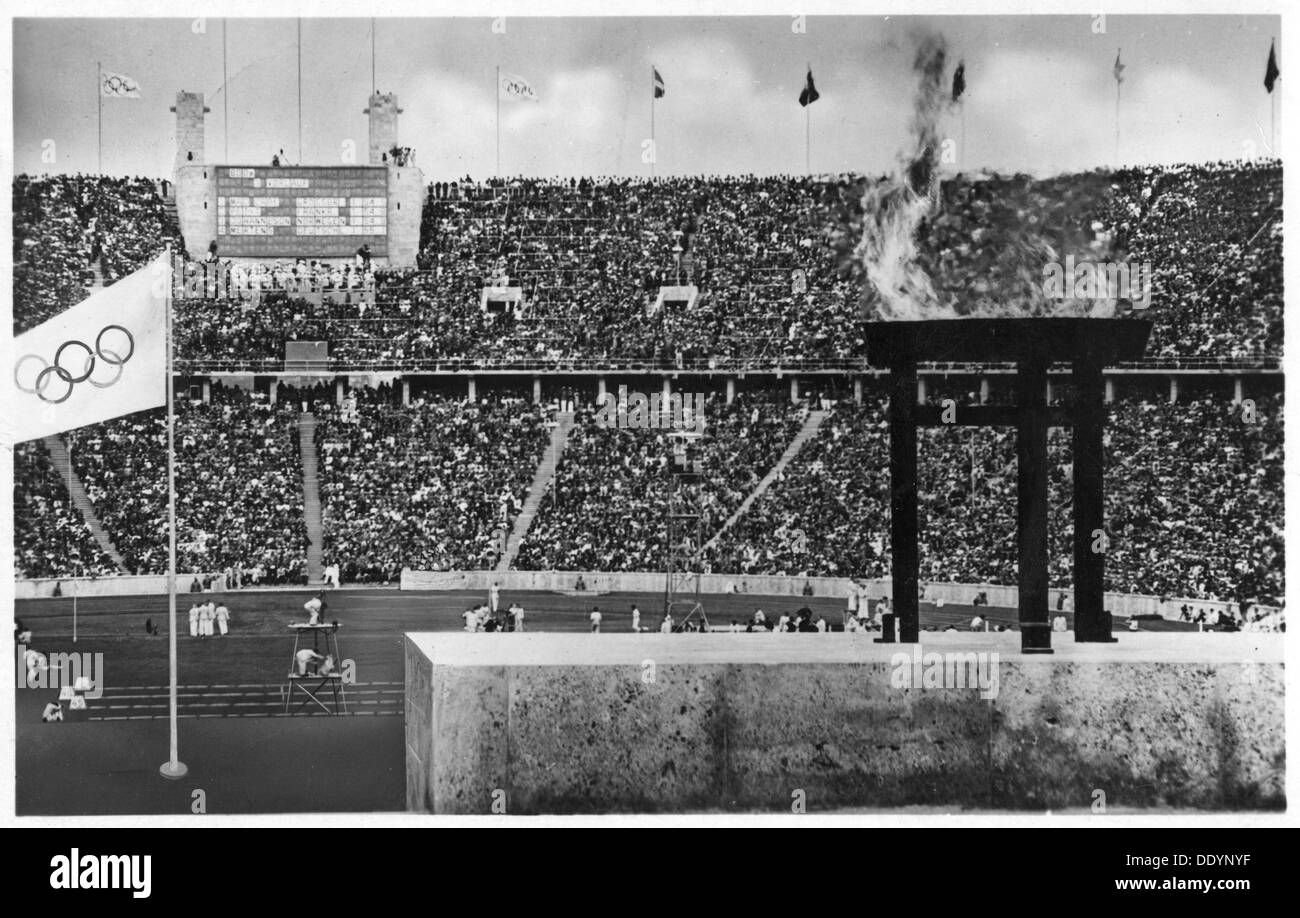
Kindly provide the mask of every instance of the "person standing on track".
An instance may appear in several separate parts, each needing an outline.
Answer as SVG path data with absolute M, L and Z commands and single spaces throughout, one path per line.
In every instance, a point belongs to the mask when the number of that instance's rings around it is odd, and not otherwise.
M 498 613 L 500 598 L 500 589 L 499 582 L 494 582 L 488 592 L 488 604 L 491 615 L 495 617 Z
M 212 621 L 213 615 L 213 605 L 209 602 L 201 605 L 199 609 L 199 634 L 200 638 L 205 638 L 209 636 L 213 633 Z
M 199 637 L 199 620 L 200 616 L 199 605 L 193 602 L 189 610 L 189 627 L 191 637 Z
M 640 622 L 641 613 L 637 605 L 633 604 L 631 609 L 632 625 L 633 632 L 638 633 L 641 631 Z
M 594 607 L 589 617 L 590 621 L 590 629 L 591 633 L 599 633 L 602 617 L 602 615 L 598 608 L 598 607 Z
M 223 637 L 227 636 L 228 628 L 229 611 L 224 602 L 216 607 L 215 612 L 216 621 L 219 628 L 220 634 Z
M 513 630 L 517 632 L 522 632 L 524 628 L 525 611 L 518 601 L 514 601 L 508 609 L 508 613 L 513 623 Z
M 313 625 L 321 624 L 325 605 L 322 591 L 308 601 L 303 608 L 309 612 L 309 617 L 308 624 Z

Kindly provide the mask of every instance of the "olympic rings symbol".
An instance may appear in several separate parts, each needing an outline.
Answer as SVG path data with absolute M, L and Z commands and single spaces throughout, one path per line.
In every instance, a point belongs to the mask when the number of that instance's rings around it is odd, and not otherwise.
M 88 381 L 95 388 L 108 388 L 120 380 L 124 366 L 134 355 L 135 341 L 130 331 L 119 325 L 111 324 L 105 326 L 96 337 L 93 349 L 86 343 L 78 339 L 65 340 L 57 349 L 52 364 L 37 354 L 26 354 L 17 361 L 14 368 L 14 382 L 21 391 L 36 395 L 47 403 L 58 404 L 66 401 L 72 394 L 77 384 Z M 98 361 L 116 368 L 111 380 L 103 381 L 90 378 Z M 62 365 L 66 352 L 84 352 L 80 374 L 74 375 L 75 363 L 69 368 Z M 25 365 L 33 361 L 41 365 L 31 386 L 24 385 L 20 374 Z M 125 338 L 125 348 L 120 348 L 120 342 L 109 341 L 119 347 L 105 346 L 105 336 L 114 331 L 120 332 Z M 58 397 L 51 397 L 46 390 L 50 387 L 52 378 L 56 378 L 67 387 Z

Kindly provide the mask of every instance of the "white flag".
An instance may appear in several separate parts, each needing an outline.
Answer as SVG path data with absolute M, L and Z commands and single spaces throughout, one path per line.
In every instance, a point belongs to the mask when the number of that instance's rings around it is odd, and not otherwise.
M 504 101 L 518 102 L 522 101 L 531 102 L 539 102 L 538 96 L 526 79 L 516 75 L 501 73 L 499 77 L 499 98 Z
M 140 88 L 135 79 L 127 75 L 105 71 L 101 72 L 101 95 L 108 97 L 137 99 L 141 98 Z
M 13 413 L 14 442 L 26 441 L 166 404 L 165 312 L 171 271 L 164 253 L 147 266 L 12 340 L 13 365 L 4 383 L 6 414 Z

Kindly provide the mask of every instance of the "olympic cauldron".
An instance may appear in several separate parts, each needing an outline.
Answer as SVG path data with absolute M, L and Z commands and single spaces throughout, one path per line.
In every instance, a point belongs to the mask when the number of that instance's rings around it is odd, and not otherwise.
M 866 329 L 869 363 L 889 369 L 892 582 L 899 641 L 913 643 L 919 640 L 917 445 L 916 427 L 943 424 L 942 408 L 917 404 L 917 363 L 1015 364 L 1015 405 L 958 407 L 950 422 L 965 426 L 1013 426 L 1017 427 L 1019 620 L 1023 653 L 1052 653 L 1048 613 L 1048 492 L 1047 431 L 1050 425 L 1072 427 L 1073 462 L 1075 641 L 1112 642 L 1110 613 L 1104 608 L 1105 529 L 1104 524 L 1103 433 L 1105 419 L 1103 367 L 1142 357 L 1151 329 L 1150 320 L 1071 317 L 1001 317 L 868 322 Z M 1049 406 L 1046 397 L 1047 370 L 1054 364 L 1070 364 L 1076 395 L 1071 407 Z M 894 641 L 892 623 L 880 640 Z

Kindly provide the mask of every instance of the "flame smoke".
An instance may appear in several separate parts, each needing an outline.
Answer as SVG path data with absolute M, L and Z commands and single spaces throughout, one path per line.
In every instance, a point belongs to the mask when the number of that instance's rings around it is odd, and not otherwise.
M 947 49 L 944 36 L 933 33 L 918 37 L 912 67 L 916 80 L 909 131 L 910 143 L 893 174 L 878 182 L 868 182 L 862 197 L 862 232 L 853 257 L 864 274 L 864 316 L 875 320 L 915 320 L 971 316 L 1112 315 L 1116 310 L 1115 292 L 1105 288 L 1094 299 L 1050 299 L 1043 291 L 1043 267 L 1073 253 L 1080 261 L 1106 258 L 1111 242 L 1081 225 L 1083 214 L 1098 212 L 1108 190 L 1101 176 L 1078 179 L 1079 192 L 1067 200 L 1054 199 L 1051 181 L 1035 185 L 1024 177 L 989 177 L 997 195 L 990 199 L 971 181 L 956 183 L 946 202 L 955 212 L 945 214 L 940 184 L 941 122 L 953 104 L 944 77 Z M 937 273 L 939 290 L 919 255 L 918 242 L 924 232 L 937 245 L 942 237 L 956 250 L 961 267 L 953 277 Z M 940 272 L 951 253 L 937 253 L 927 259 Z M 954 246 L 952 239 L 955 226 L 968 226 L 966 239 Z M 962 289 L 955 289 L 954 278 L 963 279 Z
M 869 184 L 863 198 L 863 235 L 856 252 L 867 277 L 868 312 L 882 319 L 911 319 L 956 315 L 949 309 L 941 309 L 928 273 L 917 263 L 916 236 L 921 223 L 934 209 L 939 197 L 939 119 L 950 103 L 942 81 L 947 47 L 942 36 L 931 34 L 919 39 L 912 66 L 918 80 L 910 126 L 912 148 L 894 175 L 879 183 Z

